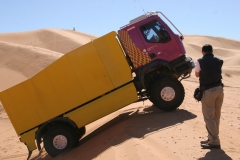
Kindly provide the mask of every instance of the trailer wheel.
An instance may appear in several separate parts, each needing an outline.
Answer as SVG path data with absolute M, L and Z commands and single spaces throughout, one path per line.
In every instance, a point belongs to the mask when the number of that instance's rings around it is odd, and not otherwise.
M 185 95 L 185 93 L 183 85 L 182 86 L 181 82 L 174 78 L 170 77 L 164 77 L 155 82 L 151 87 L 150 91 L 150 95 L 149 100 L 158 108 L 164 111 L 170 111 L 174 110 L 180 106 L 184 99 Z
M 63 124 L 57 124 L 59 125 L 52 126 L 46 133 L 43 138 L 44 146 L 47 152 L 50 156 L 55 157 L 60 154 L 70 149 L 78 146 L 79 141 L 77 132 L 71 127 Z

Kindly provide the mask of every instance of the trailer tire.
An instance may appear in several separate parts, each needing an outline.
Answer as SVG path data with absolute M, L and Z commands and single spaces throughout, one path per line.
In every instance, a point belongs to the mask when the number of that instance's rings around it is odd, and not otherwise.
M 179 82 L 176 78 L 168 77 L 163 77 L 154 83 L 151 87 L 150 91 L 150 95 L 149 100 L 158 108 L 164 111 L 170 111 L 174 110 L 180 106 L 184 99 L 185 95 L 184 87 L 183 86 L 180 81 Z
M 47 152 L 50 156 L 55 157 L 64 152 L 72 148 L 77 147 L 79 143 L 78 134 L 72 127 L 64 124 L 58 124 L 56 125 L 51 127 L 46 133 L 43 138 L 44 146 Z

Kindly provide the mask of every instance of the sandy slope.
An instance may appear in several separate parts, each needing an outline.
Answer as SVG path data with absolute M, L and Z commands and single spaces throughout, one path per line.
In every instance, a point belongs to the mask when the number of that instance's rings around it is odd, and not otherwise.
M 164 112 L 157 109 L 148 101 L 136 103 L 130 105 L 107 116 L 87 126 L 87 133 L 79 143 L 79 147 L 69 151 L 55 158 L 48 156 L 44 149 L 39 153 L 36 149 L 30 159 L 49 160 L 47 159 L 63 160 L 68 159 L 77 160 L 81 159 L 86 160 L 94 159 L 103 160 L 121 159 L 126 160 L 140 159 L 163 160 L 167 159 L 171 160 L 182 159 L 180 160 L 205 159 L 224 160 L 231 159 L 235 160 L 240 158 L 240 143 L 239 139 L 240 131 L 240 84 L 239 80 L 240 74 L 240 42 L 234 40 L 216 37 L 188 35 L 184 38 L 184 43 L 188 55 L 192 57 L 195 61 L 201 56 L 201 46 L 206 43 L 211 43 L 214 47 L 214 53 L 225 61 L 223 68 L 223 81 L 225 84 L 225 97 L 222 112 L 220 134 L 222 149 L 202 150 L 200 146 L 199 141 L 205 138 L 207 134 L 205 128 L 201 111 L 201 104 L 195 101 L 192 97 L 193 90 L 198 86 L 198 80 L 193 76 L 188 79 L 182 81 L 184 85 L 186 94 L 183 104 L 175 112 Z M 97 37 L 77 32 L 64 30 L 46 29 L 20 33 L 12 33 L 0 34 L 0 91 L 12 86 L 32 76 L 54 61 L 65 53 Z M 26 159 L 28 152 L 26 147 L 19 140 L 3 108 L 0 103 L 0 159 Z

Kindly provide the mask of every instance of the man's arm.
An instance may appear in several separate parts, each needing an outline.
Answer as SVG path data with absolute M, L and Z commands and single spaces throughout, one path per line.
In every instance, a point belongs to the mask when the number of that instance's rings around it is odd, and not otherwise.
M 199 77 L 199 72 L 196 72 L 195 70 L 195 76 L 198 77 Z
M 200 72 L 201 70 L 199 62 L 197 61 L 195 65 L 195 76 L 198 77 L 200 76 Z

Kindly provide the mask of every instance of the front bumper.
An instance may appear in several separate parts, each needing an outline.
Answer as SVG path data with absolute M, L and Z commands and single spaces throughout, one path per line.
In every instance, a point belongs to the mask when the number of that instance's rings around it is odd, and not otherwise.
M 192 70 L 195 66 L 195 64 L 191 57 L 185 55 L 183 56 L 182 56 L 170 62 L 170 64 L 172 68 L 178 76 L 185 75 L 191 73 Z

